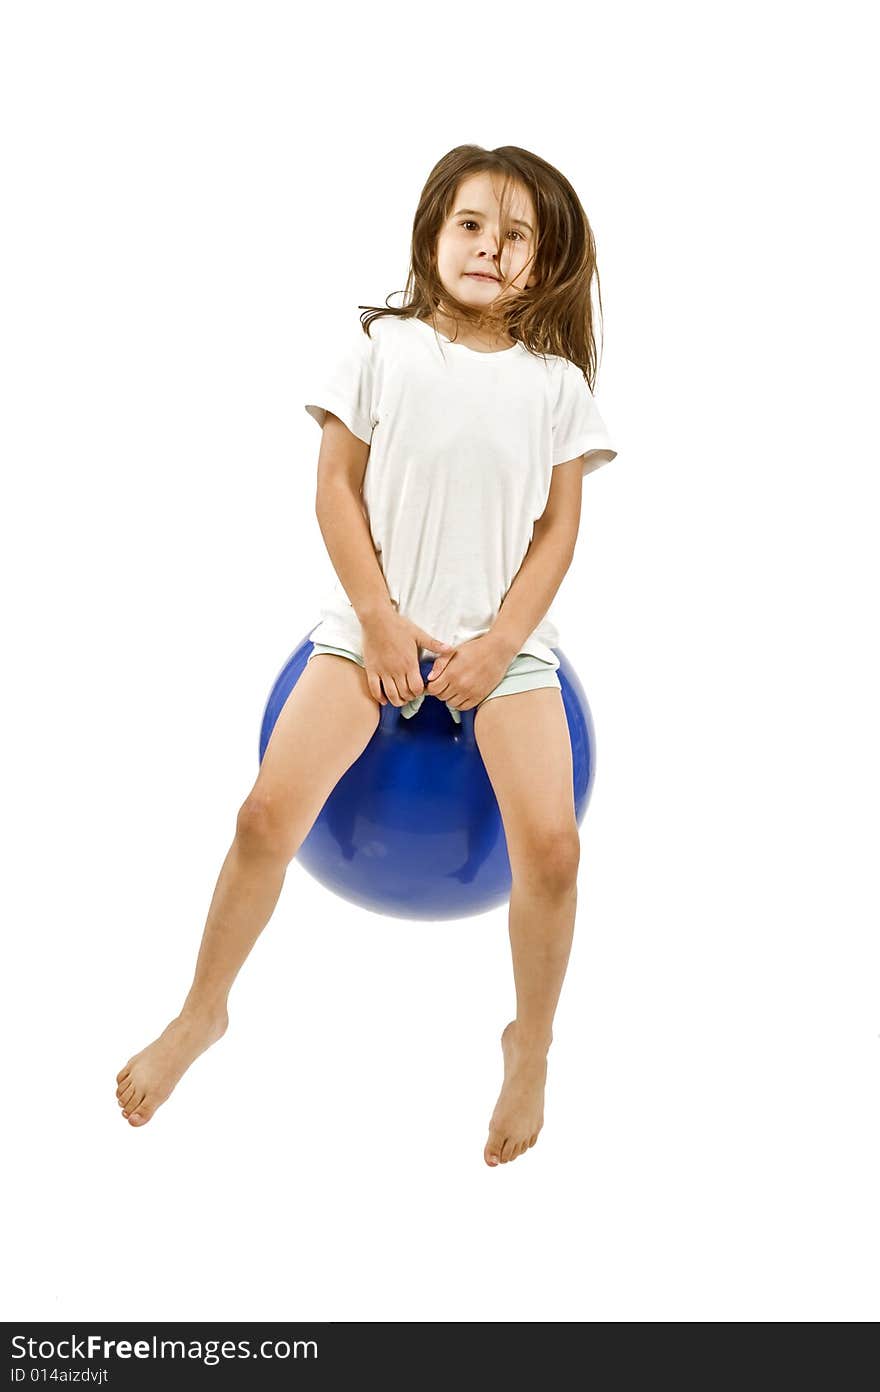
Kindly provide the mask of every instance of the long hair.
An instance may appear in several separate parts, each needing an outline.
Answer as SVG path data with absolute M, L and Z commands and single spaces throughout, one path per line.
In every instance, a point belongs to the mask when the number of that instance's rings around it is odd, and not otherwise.
M 452 148 L 433 168 L 422 191 L 413 222 L 410 264 L 402 307 L 382 307 L 359 305 L 363 330 L 369 335 L 369 323 L 381 316 L 433 319 L 437 308 L 477 330 L 506 335 L 518 341 L 530 352 L 563 356 L 579 366 L 592 392 L 595 387 L 597 359 L 592 307 L 592 282 L 595 275 L 601 316 L 601 294 L 592 229 L 576 191 L 562 173 L 539 156 L 514 145 L 488 150 L 474 144 Z M 538 220 L 532 256 L 519 275 L 537 275 L 537 283 L 507 299 L 481 307 L 466 304 L 447 291 L 439 277 L 435 256 L 438 237 L 453 208 L 457 189 L 464 177 L 486 170 L 504 176 L 500 201 L 501 245 L 505 246 L 510 227 L 508 190 L 514 182 L 529 190 Z

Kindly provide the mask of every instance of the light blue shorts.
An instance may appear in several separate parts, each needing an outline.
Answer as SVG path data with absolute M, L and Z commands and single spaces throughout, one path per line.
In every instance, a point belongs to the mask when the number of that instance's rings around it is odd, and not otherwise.
M 483 701 L 498 697 L 543 687 L 562 688 L 555 668 L 545 661 L 526 653 L 520 653 L 514 658 L 501 682 L 484 697 Z M 365 664 L 360 656 L 346 649 L 315 643 L 308 660 L 321 653 L 336 654 L 354 661 L 363 668 Z M 400 707 L 401 715 L 409 719 L 419 710 L 427 693 L 423 693 Z M 448 702 L 444 702 L 457 724 L 461 724 L 461 712 Z M 482 702 L 472 709 L 475 714 Z

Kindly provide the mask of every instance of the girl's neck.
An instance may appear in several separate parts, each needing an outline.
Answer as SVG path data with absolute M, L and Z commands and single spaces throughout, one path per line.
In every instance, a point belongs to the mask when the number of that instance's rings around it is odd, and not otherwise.
M 456 333 L 456 320 L 435 308 L 434 315 L 434 322 L 439 332 L 452 341 L 479 351 L 499 351 L 513 346 L 515 340 L 507 334 L 499 333 L 492 334 L 486 331 L 480 332 L 461 325 Z

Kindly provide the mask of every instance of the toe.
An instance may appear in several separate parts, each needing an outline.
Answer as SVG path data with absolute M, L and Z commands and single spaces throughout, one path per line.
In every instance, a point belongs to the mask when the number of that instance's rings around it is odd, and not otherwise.
M 128 1118 L 129 1123 L 134 1126 L 139 1126 L 144 1124 L 150 1120 L 155 1110 L 151 1103 L 144 1098 L 137 1106 Z
M 126 1101 L 130 1100 L 135 1090 L 135 1085 L 133 1081 L 129 1080 L 119 1086 L 117 1090 L 117 1097 L 121 1105 L 124 1105 Z
M 503 1143 L 503 1138 L 491 1132 L 484 1151 L 484 1158 L 487 1164 L 493 1167 L 497 1165 L 501 1162 L 501 1151 Z
M 134 1112 L 139 1112 L 145 1101 L 145 1093 L 142 1091 L 136 1091 L 124 1106 L 123 1111 L 123 1115 L 127 1120 Z
M 129 1065 L 127 1064 L 116 1076 L 117 1083 L 121 1083 L 123 1081 L 128 1077 L 129 1071 Z
M 505 1139 L 500 1155 L 501 1163 L 507 1163 L 514 1158 L 515 1146 L 514 1142 L 509 1137 Z

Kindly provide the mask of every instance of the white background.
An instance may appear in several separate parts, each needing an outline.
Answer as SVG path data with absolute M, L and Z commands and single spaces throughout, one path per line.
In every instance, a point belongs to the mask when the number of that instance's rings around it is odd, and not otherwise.
M 626 5 L 547 10 L 210 4 L 6 4 L 0 32 L 2 125 L 3 641 L 5 1319 L 851 1321 L 878 1317 L 877 712 L 877 223 L 873 208 L 874 65 L 861 4 Z M 597 400 L 620 454 L 585 480 L 581 540 L 553 612 L 597 724 L 597 779 L 583 828 L 576 940 L 554 1027 L 544 1132 L 523 1159 L 490 1171 L 481 1155 L 501 1078 L 500 1033 L 514 1006 L 505 912 L 438 925 L 378 919 L 329 894 L 293 863 L 275 913 L 232 990 L 228 1035 L 196 1063 L 149 1125 L 133 1131 L 115 1104 L 115 1074 L 180 1008 L 238 808 L 257 777 L 258 730 L 269 691 L 334 576 L 312 511 L 320 432 L 303 409 L 314 368 L 358 310 L 404 288 L 415 202 L 434 162 L 460 143 L 525 146 L 563 171 L 579 192 L 597 238 L 605 327 Z

